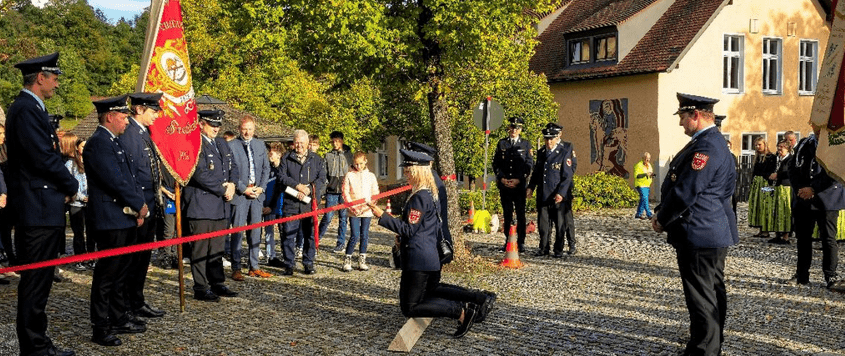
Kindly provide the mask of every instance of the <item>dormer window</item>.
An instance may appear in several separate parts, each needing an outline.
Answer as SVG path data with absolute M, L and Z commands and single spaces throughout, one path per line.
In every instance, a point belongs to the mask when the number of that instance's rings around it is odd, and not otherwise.
M 606 30 L 577 33 L 567 39 L 568 47 L 568 65 L 588 66 L 598 64 L 607 64 L 607 62 L 615 62 L 617 59 L 617 33 L 612 29 Z

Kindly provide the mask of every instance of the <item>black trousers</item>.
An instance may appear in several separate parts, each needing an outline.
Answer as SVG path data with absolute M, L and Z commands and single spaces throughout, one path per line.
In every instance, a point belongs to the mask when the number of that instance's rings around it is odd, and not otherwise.
M 797 242 L 797 263 L 796 276 L 799 282 L 809 282 L 809 271 L 812 261 L 812 235 L 815 225 L 819 226 L 819 236 L 821 240 L 823 249 L 822 270 L 826 281 L 837 276 L 838 252 L 838 245 L 836 241 L 838 210 L 812 210 L 807 203 L 797 202 L 793 210 L 794 223 L 793 227 Z
M 574 220 L 571 207 L 571 202 L 567 201 L 562 201 L 561 203 L 542 206 L 538 206 L 538 232 L 540 236 L 539 251 L 548 252 L 550 248 L 550 239 L 552 227 L 555 229 L 554 253 L 562 253 L 565 238 L 571 248 L 576 246 L 576 241 L 574 233 Z
M 726 290 L 724 282 L 724 270 L 727 248 L 692 249 L 676 248 L 677 259 L 690 320 L 690 339 L 687 344 L 685 354 L 692 355 L 719 355 L 724 338 L 723 333 L 725 324 L 727 304 Z
M 99 259 L 94 270 L 91 290 L 90 307 L 91 321 L 94 329 L 105 329 L 112 325 L 123 325 L 126 321 L 127 304 L 124 293 L 125 289 L 125 281 L 128 271 L 131 255 L 121 255 Z M 96 230 L 92 232 L 100 251 L 104 250 L 123 247 L 135 241 L 136 227 L 123 229 L 109 230 Z
M 193 242 L 191 253 L 191 270 L 194 281 L 193 290 L 196 292 L 203 292 L 207 290 L 211 287 L 224 286 L 225 277 L 222 260 L 224 252 L 224 236 L 220 236 L 209 239 L 206 239 Z M 192 235 L 196 235 L 204 233 L 223 230 L 227 228 L 228 219 L 213 220 L 201 219 L 188 219 L 188 225 Z
M 526 182 L 522 179 L 519 184 L 514 188 L 507 188 L 499 181 L 497 181 L 497 186 L 500 192 L 500 196 L 504 218 L 503 230 L 505 237 L 505 245 L 507 242 L 511 227 L 513 224 L 513 214 L 516 213 L 517 239 L 518 246 L 522 247 L 524 243 L 526 235 Z
M 13 242 L 12 233 L 13 224 L 12 221 L 13 212 L 6 208 L 0 209 L 0 244 L 2 244 L 10 265 L 13 266 L 17 264 L 16 257 L 16 248 Z
M 132 310 L 138 309 L 144 306 L 145 300 L 143 291 L 151 258 L 151 249 L 145 251 L 137 252 L 130 255 L 130 264 L 128 268 L 128 274 L 125 285 L 126 295 L 128 307 Z M 155 236 L 157 221 L 154 216 L 145 218 L 143 225 L 136 229 L 136 237 L 133 244 L 141 244 L 155 241 Z
M 481 304 L 486 297 L 483 293 L 471 291 L 459 286 L 443 284 L 439 283 L 441 275 L 441 271 L 413 271 L 403 270 L 400 281 L 400 307 L 403 315 L 408 318 L 417 317 L 447 317 L 455 319 L 459 319 L 463 310 L 464 303 L 469 302 Z
M 95 251 L 95 243 L 93 237 L 88 236 L 86 241 L 86 230 L 90 236 L 92 230 L 87 222 L 85 217 L 86 211 L 86 207 L 77 207 L 71 206 L 69 209 L 69 216 L 70 226 L 73 233 L 73 250 L 75 255 L 82 254 Z
M 53 347 L 52 341 L 46 334 L 48 321 L 45 309 L 53 282 L 54 266 L 40 269 L 22 271 L 18 287 L 18 301 L 16 329 L 21 355 L 29 355 L 45 352 Z M 55 259 L 58 253 L 60 240 L 65 240 L 64 226 L 59 227 L 17 227 L 15 231 L 15 240 L 18 264 L 26 264 Z

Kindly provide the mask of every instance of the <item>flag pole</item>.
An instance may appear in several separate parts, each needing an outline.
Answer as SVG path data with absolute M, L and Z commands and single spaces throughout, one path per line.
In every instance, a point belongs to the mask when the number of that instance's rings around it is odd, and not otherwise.
M 184 277 L 183 250 L 181 244 L 177 244 L 178 275 L 179 283 L 179 291 L 180 309 L 183 314 L 186 309 L 186 307 Z M 175 185 L 175 199 L 176 213 L 175 217 L 176 221 L 176 237 L 177 239 L 182 237 L 182 227 L 181 204 L 180 194 L 181 192 L 180 185 L 177 181 Z
M 138 80 L 136 84 L 136 92 L 143 92 L 150 66 L 150 61 L 152 57 L 154 45 L 156 43 L 159 31 L 158 30 L 161 20 L 164 8 L 164 0 L 151 0 L 150 15 L 148 25 L 145 36 L 145 48 L 142 55 L 141 68 L 139 68 L 139 73 Z

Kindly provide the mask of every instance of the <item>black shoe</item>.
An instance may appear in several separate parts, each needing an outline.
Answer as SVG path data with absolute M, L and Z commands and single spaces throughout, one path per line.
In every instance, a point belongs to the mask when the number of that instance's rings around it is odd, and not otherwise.
M 284 262 L 280 259 L 277 257 L 269 259 L 267 265 L 271 267 L 282 268 L 284 268 Z
M 826 288 L 832 291 L 838 292 L 841 293 L 845 293 L 845 281 L 842 280 L 836 277 L 832 277 L 834 278 L 831 278 L 827 281 Z
M 304 269 L 303 273 L 307 275 L 312 275 L 317 273 L 313 266 L 314 265 L 306 265 L 305 267 L 304 265 Z
M 540 257 L 547 256 L 551 253 L 547 250 L 539 250 L 533 255 L 536 257 Z
M 229 298 L 238 296 L 238 293 L 231 290 L 227 287 L 225 286 L 221 286 L 219 287 L 212 287 L 211 292 L 221 297 L 225 297 Z
M 215 302 L 219 301 L 219 296 L 218 296 L 211 291 L 210 290 L 206 290 L 206 291 L 199 292 L 195 292 L 194 298 L 198 300 Z
M 798 275 L 793 275 L 789 280 L 785 281 L 786 284 L 793 285 L 805 285 L 803 286 L 809 285 L 809 281 L 807 280 L 799 280 L 797 276 Z
M 295 273 L 294 272 L 293 268 L 289 267 L 285 267 L 284 271 L 282 274 L 282 275 L 287 276 L 291 276 Z
M 75 352 L 71 350 L 59 350 L 54 348 L 48 351 L 48 355 L 63 356 L 75 356 Z
M 147 329 L 145 325 L 139 325 L 134 323 L 128 320 L 125 324 L 110 327 L 109 331 L 113 334 L 144 333 Z
M 60 272 L 57 268 L 53 276 L 53 282 L 56 283 L 60 283 L 65 281 L 66 279 L 66 278 L 62 276 Z
M 779 244 L 788 245 L 790 244 L 789 240 L 786 240 L 780 237 L 777 236 L 773 238 L 769 240 L 768 239 L 768 243 Z
M 472 303 L 467 303 L 464 309 L 464 319 L 462 323 L 458 327 L 456 331 L 453 335 L 454 338 L 460 338 L 464 336 L 471 328 L 474 322 L 474 319 L 477 312 L 477 305 Z
M 92 337 L 91 341 L 98 344 L 102 346 L 118 346 L 122 345 L 122 341 L 113 333 L 109 332 L 97 332 L 95 331 Z M 57 351 L 56 355 L 69 355 L 66 353 L 62 354 Z M 74 355 L 71 350 L 70 355 Z
M 524 246 L 522 245 L 518 245 L 518 251 L 519 253 L 523 253 L 524 251 Z
M 147 323 L 146 320 L 142 318 L 131 312 L 126 313 L 127 317 L 127 321 L 136 325 L 144 325 L 144 327 Z
M 555 252 L 553 255 L 554 258 L 562 258 L 563 256 L 562 252 Z
M 571 255 L 575 255 L 577 253 L 577 249 L 574 247 L 570 247 L 567 253 L 567 254 Z
M 486 295 L 484 302 L 480 305 L 474 319 L 474 323 L 480 323 L 484 321 L 489 313 L 493 309 L 497 296 L 495 293 L 487 291 L 482 292 Z
M 162 310 L 155 309 L 150 306 L 145 302 L 143 306 L 134 310 L 133 313 L 138 316 L 150 318 L 154 318 L 163 317 L 166 313 Z

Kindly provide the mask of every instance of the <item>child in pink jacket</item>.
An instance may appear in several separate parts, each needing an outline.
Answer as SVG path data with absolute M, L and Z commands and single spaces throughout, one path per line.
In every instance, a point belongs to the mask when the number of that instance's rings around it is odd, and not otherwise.
M 346 248 L 346 255 L 342 270 L 347 272 L 352 270 L 352 255 L 356 244 L 360 240 L 360 244 L 358 260 L 358 269 L 364 271 L 369 270 L 366 259 L 369 229 L 373 213 L 367 205 L 362 203 L 348 208 L 348 212 L 351 230 L 351 236 Z M 379 194 L 379 189 L 375 175 L 368 170 L 366 154 L 359 151 L 353 155 L 353 164 L 349 172 L 345 176 L 342 189 L 344 201 L 349 202 Z

